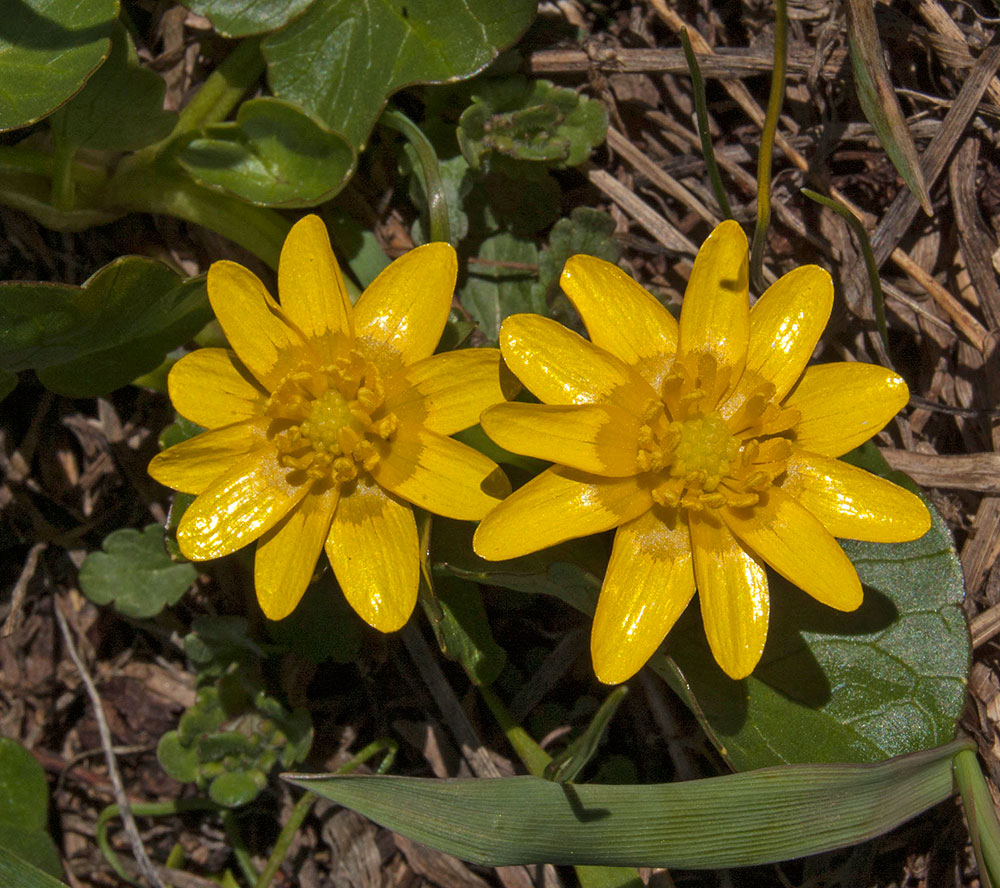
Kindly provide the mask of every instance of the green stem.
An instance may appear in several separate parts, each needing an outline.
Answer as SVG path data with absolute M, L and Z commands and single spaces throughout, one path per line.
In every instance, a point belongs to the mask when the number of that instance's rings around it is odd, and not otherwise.
M 248 883 L 253 885 L 259 877 L 236 819 L 234 810 L 228 809 L 220 809 L 220 814 L 228 842 L 236 859 L 238 865 Z
M 704 157 L 713 189 L 722 214 L 725 219 L 733 219 L 733 214 L 724 187 L 712 144 L 707 109 L 705 86 L 698 62 L 685 27 L 680 30 L 680 37 L 691 77 L 700 138 Z
M 0 170 L 38 175 L 54 179 L 56 162 L 55 156 L 51 153 L 18 145 L 14 146 L 0 146 Z M 98 187 L 108 182 L 108 177 L 103 171 L 78 163 L 72 163 L 72 176 L 75 181 L 94 187 Z
M 773 145 L 784 97 L 787 61 L 787 30 L 788 22 L 786 0 L 776 0 L 776 13 L 774 47 L 774 62 L 768 106 L 763 129 L 758 165 L 758 196 L 756 225 L 751 246 L 750 271 L 751 280 L 759 293 L 767 287 L 762 273 L 763 255 L 770 218 L 770 192 Z
M 387 108 L 379 119 L 382 124 L 401 133 L 409 142 L 416 152 L 422 169 L 428 204 L 429 226 L 431 240 L 452 243 L 447 201 L 440 172 L 438 158 L 433 147 L 421 129 L 399 110 L 392 108 Z
M 211 124 L 223 121 L 238 104 L 241 98 L 263 73 L 265 65 L 260 49 L 261 37 L 252 37 L 241 42 L 217 67 L 180 113 L 176 126 L 168 139 Z
M 76 199 L 73 171 L 73 162 L 75 154 L 75 149 L 73 145 L 69 144 L 62 138 L 55 138 L 52 163 L 51 200 L 54 207 L 61 212 L 68 212 L 74 210 Z
M 1000 827 L 992 800 L 974 750 L 964 748 L 955 755 L 953 766 L 956 784 L 961 795 L 968 821 L 981 878 L 986 885 L 1000 885 Z

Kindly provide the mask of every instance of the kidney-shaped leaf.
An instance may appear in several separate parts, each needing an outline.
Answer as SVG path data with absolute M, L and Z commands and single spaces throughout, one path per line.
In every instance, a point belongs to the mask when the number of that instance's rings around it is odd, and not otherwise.
M 0 96 L 0 131 L 26 126 L 44 117 L 76 93 L 109 52 L 111 31 L 118 9 L 118 0 L 17 0 L 5 3 L 0 20 L 0 82 L 4 83 Z
M 401 88 L 416 83 L 444 82 L 473 75 L 491 62 L 502 48 L 514 42 L 534 19 L 536 0 L 466 0 L 460 4 L 449 0 L 317 0 L 301 17 L 263 42 L 270 85 L 277 95 L 301 105 L 332 129 L 343 134 L 354 148 L 361 148 L 389 95 Z
M 184 5 L 199 14 L 208 17 L 220 34 L 229 37 L 237 37 L 277 30 L 308 7 L 314 0 L 284 0 L 280 3 L 262 3 L 257 0 L 184 0 Z
M 294 105 L 275 98 L 260 98 L 247 101 L 240 106 L 236 122 L 219 124 L 208 128 L 204 136 L 191 141 L 178 153 L 178 160 L 199 183 L 222 190 L 258 205 L 296 207 L 313 206 L 333 196 L 345 183 L 353 167 L 354 153 L 342 137 L 322 127 Z

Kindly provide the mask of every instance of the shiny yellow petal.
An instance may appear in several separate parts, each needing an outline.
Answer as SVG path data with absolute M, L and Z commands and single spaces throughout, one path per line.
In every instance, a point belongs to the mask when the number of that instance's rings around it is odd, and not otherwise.
M 731 219 L 718 225 L 699 249 L 685 292 L 680 319 L 679 352 L 684 358 L 705 353 L 713 355 L 719 368 L 730 368 L 732 384 L 736 383 L 746 361 L 749 332 L 748 250 L 746 237 L 740 225 Z
M 171 369 L 168 378 L 169 395 L 176 411 L 189 420 L 207 428 L 212 429 L 261 415 L 267 394 L 240 363 L 234 361 L 235 354 L 223 348 L 201 348 L 183 357 Z
M 408 367 L 385 380 L 386 410 L 395 414 L 401 421 L 419 425 L 439 434 L 449 435 L 477 424 L 483 410 L 516 394 L 517 386 L 508 370 L 502 370 L 507 381 L 502 387 L 500 351 L 492 348 L 459 349 L 434 355 Z
M 591 341 L 631 366 L 641 361 L 666 356 L 672 358 L 677 349 L 678 325 L 674 318 L 660 302 L 616 265 L 592 256 L 575 254 L 566 261 L 560 280 L 560 285 L 582 317 Z
M 178 542 L 182 553 L 191 560 L 198 561 L 221 557 L 231 553 L 256 540 L 281 520 L 309 492 L 306 484 L 290 485 L 286 479 L 287 471 L 280 468 L 272 454 L 258 452 L 246 457 L 202 492 L 185 512 L 178 528 Z
M 831 457 L 840 456 L 867 440 L 883 428 L 908 401 L 909 391 L 903 379 L 892 371 L 877 365 L 861 363 L 833 363 L 810 366 L 805 372 L 801 380 L 785 400 L 784 405 L 801 412 L 801 419 L 794 429 L 795 442 L 803 449 Z
M 485 410 L 481 418 L 482 429 L 500 446 L 512 452 L 530 456 L 601 476 L 620 477 L 639 474 L 636 443 L 639 433 L 641 420 L 614 405 L 544 405 L 508 402 Z
M 212 264 L 207 275 L 207 288 L 212 307 L 231 346 L 239 359 L 253 375 L 268 391 L 272 391 L 286 374 L 309 353 L 300 333 L 287 321 L 282 310 L 273 299 L 257 276 L 239 264 L 223 259 Z
M 667 512 L 651 510 L 619 528 L 594 617 L 591 640 L 591 648 L 594 670 L 599 680 L 608 684 L 616 684 L 627 680 L 642 667 L 659 646 L 693 596 L 695 589 L 690 533 L 687 524 L 675 509 Z
M 496 463 L 476 450 L 455 440 L 426 430 L 403 425 L 392 441 L 380 448 L 381 458 L 371 471 L 372 476 L 379 484 L 402 498 L 435 514 L 462 520 L 479 520 L 510 491 L 509 482 Z
M 338 500 L 339 486 L 332 486 L 319 493 L 309 493 L 284 520 L 262 536 L 257 543 L 254 567 L 254 581 L 258 602 L 267 619 L 280 620 L 287 616 L 295 609 L 313 576 L 318 558 L 323 549 Z
M 171 447 L 156 455 L 149 464 L 148 472 L 156 481 L 175 490 L 191 494 L 200 494 L 219 478 L 227 473 L 253 453 L 259 451 L 266 452 L 267 442 L 265 435 L 267 422 L 261 419 L 236 423 L 205 432 Z
M 546 548 L 568 540 L 612 529 L 640 515 L 651 507 L 652 499 L 648 489 L 640 485 L 636 478 L 608 479 L 560 467 L 554 467 L 545 471 L 509 496 L 483 519 L 474 537 L 473 546 L 478 556 L 491 561 L 510 559 Z
M 505 363 L 533 394 L 545 403 L 558 405 L 612 402 L 639 415 L 657 394 L 636 372 L 619 359 L 555 321 L 538 315 L 525 313 L 510 316 L 503 322 L 500 333 L 500 346 Z
M 412 508 L 374 483 L 359 481 L 344 486 L 325 545 L 326 552 L 345 597 L 360 617 L 381 632 L 394 632 L 405 624 L 413 610 L 417 596 L 420 557 L 417 530 Z
M 331 247 L 326 227 L 317 215 L 308 215 L 293 226 L 284 243 L 280 256 L 278 276 L 278 290 L 282 308 L 288 318 L 310 341 L 323 363 L 331 363 L 336 355 L 339 338 L 352 336 L 351 307 L 341 272 Z
M 815 265 L 798 267 L 784 275 L 767 289 L 750 311 L 749 343 L 746 371 L 774 384 L 776 389 L 775 397 L 779 400 L 788 393 L 804 371 L 829 318 L 833 302 L 833 284 L 829 273 Z
M 903 542 L 919 538 L 931 527 L 930 513 L 920 498 L 896 484 L 841 461 L 798 449 L 791 457 L 781 489 L 817 517 L 829 533 L 836 537 L 883 543 Z
M 838 543 L 815 516 L 778 488 L 772 488 L 763 495 L 759 504 L 749 509 L 721 508 L 720 513 L 723 520 L 735 536 L 773 569 L 821 603 L 842 611 L 852 611 L 861 605 L 863 594 L 861 584 L 854 567 Z
M 733 679 L 740 679 L 750 674 L 758 663 L 766 642 L 769 618 L 769 597 L 766 573 L 762 565 L 743 548 L 726 526 L 711 512 L 703 512 L 690 515 L 690 527 L 694 559 L 694 568 L 703 623 L 713 656 L 722 669 Z
M 436 242 L 419 247 L 403 255 L 383 270 L 364 292 L 354 307 L 355 334 L 363 350 L 384 369 L 411 364 L 429 356 L 434 352 L 445 326 L 453 297 L 457 272 L 457 258 L 454 250 L 449 244 Z

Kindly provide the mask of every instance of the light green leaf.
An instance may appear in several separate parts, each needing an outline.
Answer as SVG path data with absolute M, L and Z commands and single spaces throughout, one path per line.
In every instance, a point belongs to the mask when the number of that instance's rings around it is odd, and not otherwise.
M 193 139 L 178 152 L 177 159 L 193 178 L 200 183 L 262 206 L 307 207 L 320 203 L 335 195 L 346 182 L 354 162 L 354 152 L 341 136 L 323 127 L 294 105 L 275 98 L 265 97 L 246 101 L 240 106 L 236 122 L 218 124 L 207 128 L 204 136 Z
M 116 24 L 112 36 L 111 51 L 107 59 L 88 81 L 82 90 L 57 112 L 52 121 L 54 136 L 66 146 L 111 151 L 134 150 L 160 140 L 171 132 L 177 117 L 176 113 L 163 110 L 162 106 L 166 83 L 157 73 L 140 65 L 130 36 L 122 25 Z
M 503 48 L 513 43 L 530 24 L 535 14 L 536 0 L 466 0 L 460 4 L 445 0 L 317 0 L 301 17 L 264 41 L 263 50 L 269 66 L 268 79 L 276 95 L 297 103 L 334 130 L 343 134 L 353 147 L 362 148 L 389 95 L 403 87 L 417 83 L 437 83 L 469 77 L 487 66 Z
M 118 0 L 18 0 L 5 3 L 0 28 L 0 82 L 4 83 L 0 97 L 0 131 L 26 126 L 46 116 L 76 93 L 109 52 L 111 31 L 118 11 Z
M 167 606 L 175 604 L 191 586 L 197 576 L 197 569 L 190 563 L 175 564 L 164 549 L 162 528 L 154 523 L 140 531 L 128 528 L 112 532 L 102 543 L 103 551 L 90 553 L 82 565 L 79 576 L 81 590 L 95 603 L 103 605 L 113 603 L 116 610 L 124 615 L 136 618 L 153 617 Z
M 269 2 L 262 3 L 257 0 L 184 0 L 184 5 L 193 11 L 210 19 L 218 32 L 226 37 L 237 37 L 263 33 L 281 28 L 290 20 L 302 13 L 314 0 L 283 0 L 279 3 Z
M 435 780 L 422 778 L 286 775 L 291 782 L 359 812 L 394 831 L 477 864 L 493 866 L 540 863 L 611 866 L 649 866 L 694 869 L 755 865 L 795 858 L 856 844 L 888 831 L 953 794 L 952 761 L 957 752 L 972 745 L 965 740 L 872 765 L 828 764 L 787 766 L 699 780 L 643 786 L 560 784 L 534 777 Z
M 502 232 L 484 240 L 479 252 L 480 262 L 470 263 L 468 278 L 459 295 L 461 303 L 479 324 L 482 331 L 490 342 L 496 342 L 502 320 L 511 314 L 518 312 L 544 312 L 544 302 L 540 306 L 531 289 L 536 274 L 533 266 L 537 261 L 537 249 L 531 241 L 521 239 L 510 233 Z M 504 263 L 514 263 L 513 267 Z
M 48 810 L 48 786 L 44 771 L 32 754 L 15 740 L 0 737 L 0 852 L 10 852 L 53 875 L 61 875 L 62 869 L 57 848 L 47 832 Z M 7 882 L 0 879 L 0 884 L 21 885 L 21 882 Z M 3 871 L 3 860 L 0 856 L 0 875 Z

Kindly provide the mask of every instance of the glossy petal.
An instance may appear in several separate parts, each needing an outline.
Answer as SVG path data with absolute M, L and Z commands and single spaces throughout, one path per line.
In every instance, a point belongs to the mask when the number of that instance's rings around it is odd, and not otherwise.
M 722 518 L 733 534 L 778 573 L 822 603 L 842 611 L 852 611 L 861 605 L 863 595 L 860 581 L 853 566 L 841 547 L 815 516 L 778 488 L 771 488 L 752 509 L 720 509 Z
M 412 508 L 375 484 L 359 482 L 344 487 L 325 546 L 328 557 L 347 600 L 362 619 L 381 632 L 392 632 L 402 627 L 409 618 L 417 598 L 419 562 L 418 534 Z
M 798 267 L 786 274 L 768 288 L 750 311 L 749 343 L 746 371 L 775 385 L 777 400 L 783 398 L 798 380 L 804 370 L 829 319 L 833 301 L 833 284 L 830 274 L 816 265 Z
M 291 485 L 286 480 L 287 472 L 279 469 L 275 460 L 268 454 L 254 453 L 242 460 L 200 494 L 185 512 L 178 529 L 178 542 L 182 553 L 191 560 L 198 561 L 221 557 L 231 553 L 256 540 L 279 522 L 306 494 L 309 488 L 306 484 Z
M 171 369 L 168 378 L 169 396 L 177 412 L 191 421 L 210 429 L 249 419 L 260 415 L 268 395 L 241 365 L 236 362 L 234 353 L 222 348 L 201 348 L 183 357 Z
M 737 222 L 728 220 L 716 227 L 698 251 L 687 286 L 681 310 L 679 352 L 684 357 L 708 353 L 714 356 L 719 367 L 730 367 L 732 385 L 736 383 L 746 361 L 749 332 L 748 250 L 746 236 Z
M 278 276 L 278 290 L 282 308 L 288 318 L 310 341 L 323 363 L 331 363 L 337 351 L 338 338 L 352 336 L 351 307 L 340 269 L 332 251 L 326 227 L 317 215 L 308 215 L 293 226 L 284 243 L 280 256 Z
M 651 510 L 619 527 L 594 617 L 591 641 L 591 650 L 595 674 L 603 683 L 616 684 L 625 681 L 640 669 L 655 651 L 694 595 L 695 589 L 690 533 L 686 521 L 675 511 Z
M 339 486 L 333 486 L 320 493 L 311 493 L 277 525 L 261 537 L 257 544 L 254 568 L 254 580 L 258 602 L 266 617 L 272 620 L 281 620 L 295 609 L 313 576 L 317 560 L 323 549 L 338 500 Z
M 288 323 L 282 311 L 256 275 L 237 263 L 222 259 L 212 264 L 207 275 L 207 286 L 211 305 L 231 346 L 239 359 L 253 375 L 268 391 L 272 391 L 286 374 L 310 353 L 300 333 Z
M 769 621 L 769 597 L 766 573 L 762 565 L 742 547 L 726 526 L 714 514 L 703 512 L 690 516 L 690 527 L 694 558 L 694 568 L 704 627 L 713 656 L 722 669 L 733 679 L 740 679 L 750 674 L 757 664 L 764 649 Z
M 513 452 L 553 462 L 586 472 L 609 477 L 622 477 L 639 474 L 636 443 L 641 422 L 632 414 L 613 405 L 543 405 L 520 403 L 509 403 L 495 406 L 485 411 L 481 419 L 482 428 L 497 444 Z
M 560 405 L 612 402 L 639 415 L 656 395 L 650 386 L 621 360 L 553 320 L 538 315 L 525 313 L 511 316 L 503 322 L 500 333 L 500 345 L 505 363 L 533 394 L 545 403 Z
M 268 447 L 265 435 L 267 421 L 260 419 L 237 423 L 205 432 L 171 447 L 156 455 L 149 464 L 148 472 L 158 482 L 175 490 L 191 494 L 200 494 L 216 481 L 252 454 Z
M 931 521 L 929 511 L 919 497 L 899 486 L 845 462 L 805 451 L 796 450 L 791 457 L 781 489 L 817 517 L 826 530 L 835 537 L 885 543 L 903 542 L 921 537 L 930 527 Z
M 508 380 L 505 392 L 501 382 L 500 351 L 492 348 L 469 348 L 433 355 L 406 368 L 385 380 L 386 410 L 396 414 L 401 421 L 420 425 L 441 435 L 449 435 L 478 423 L 481 412 L 488 407 L 504 401 L 516 393 L 517 385 L 505 368 L 503 374 Z
M 414 249 L 397 259 L 381 272 L 365 291 L 354 307 L 355 334 L 362 347 L 384 370 L 410 364 L 430 356 L 434 352 L 445 326 L 453 297 L 457 272 L 457 259 L 454 249 L 446 243 L 432 243 Z
M 402 425 L 391 443 L 382 447 L 381 459 L 372 470 L 372 477 L 382 486 L 401 497 L 435 514 L 461 520 L 479 520 L 510 491 L 509 483 L 497 464 L 473 448 L 454 440 L 423 429 Z
M 545 471 L 509 496 L 483 519 L 474 537 L 473 546 L 477 554 L 488 560 L 503 560 L 518 557 L 572 539 L 612 529 L 640 515 L 652 506 L 650 491 L 641 486 L 636 478 L 608 479 L 559 467 L 553 467 Z
M 784 401 L 785 405 L 801 412 L 801 419 L 794 429 L 795 442 L 803 449 L 831 457 L 840 456 L 867 440 L 884 427 L 909 400 L 909 391 L 903 379 L 893 372 L 877 365 L 861 363 L 831 363 L 809 367 L 798 384 Z
M 672 358 L 677 349 L 678 325 L 672 315 L 650 293 L 614 264 L 592 256 L 574 255 L 566 263 L 560 279 L 560 286 L 580 313 L 592 342 L 630 365 L 662 356 Z

